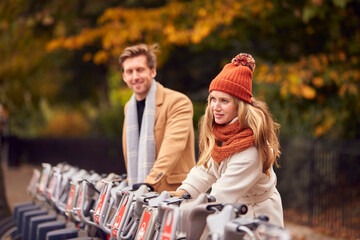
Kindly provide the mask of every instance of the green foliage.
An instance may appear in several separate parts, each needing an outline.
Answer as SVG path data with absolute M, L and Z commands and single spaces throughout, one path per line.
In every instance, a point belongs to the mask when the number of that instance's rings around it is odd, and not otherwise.
M 103 136 L 111 138 L 117 138 L 121 137 L 124 118 L 124 111 L 122 106 L 116 106 L 111 108 L 103 110 L 100 112 L 95 124 L 93 125 L 94 127 L 94 134 Z
M 38 109 L 31 105 L 24 104 L 20 107 L 16 108 L 16 111 L 11 112 L 9 124 L 9 130 L 11 134 L 16 133 L 17 136 L 22 137 L 34 137 L 39 136 L 39 133 L 42 129 L 44 125 L 44 121 L 43 117 Z M 29 100 L 24 101 L 29 103 Z
M 45 100 L 50 108 L 56 113 L 58 108 L 72 108 L 71 112 L 67 110 L 69 116 L 75 116 L 74 121 L 77 122 L 81 117 L 74 113 L 79 111 L 83 102 L 91 101 L 94 106 L 103 101 L 107 101 L 105 70 L 102 66 L 95 66 L 92 62 L 82 62 L 83 53 L 79 52 L 63 51 L 47 52 L 45 47 L 50 38 L 74 34 L 84 27 L 90 27 L 94 25 L 99 14 L 105 9 L 113 5 L 115 1 L 105 1 L 95 0 L 85 4 L 81 1 L 43 1 L 39 2 L 19 0 L 20 1 L 2 1 L 0 7 L 0 101 L 8 110 L 10 115 L 9 120 L 10 134 L 31 137 L 39 136 L 48 130 L 52 120 L 43 115 L 42 105 Z
M 194 127 L 197 132 L 198 129 L 198 124 L 205 111 L 206 103 L 207 102 L 193 102 L 194 114 L 193 121 Z

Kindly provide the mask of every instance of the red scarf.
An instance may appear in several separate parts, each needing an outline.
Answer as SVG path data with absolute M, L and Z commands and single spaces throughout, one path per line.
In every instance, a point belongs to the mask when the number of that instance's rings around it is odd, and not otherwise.
M 217 141 L 222 142 L 222 146 L 214 145 L 212 152 L 212 157 L 215 162 L 219 163 L 225 159 L 238 152 L 240 152 L 254 145 L 254 138 L 253 131 L 249 128 L 242 128 L 238 120 L 235 121 L 235 122 L 228 125 L 221 125 L 215 124 L 213 128 L 213 132 Z

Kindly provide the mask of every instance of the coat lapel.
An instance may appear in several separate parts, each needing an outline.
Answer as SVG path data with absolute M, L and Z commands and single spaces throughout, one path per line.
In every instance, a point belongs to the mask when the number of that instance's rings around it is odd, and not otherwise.
M 164 88 L 162 84 L 161 86 L 161 84 L 157 82 L 158 85 L 157 86 L 155 101 L 156 105 L 155 120 L 155 125 L 159 116 L 159 112 L 160 112 L 158 108 L 162 106 L 164 101 Z

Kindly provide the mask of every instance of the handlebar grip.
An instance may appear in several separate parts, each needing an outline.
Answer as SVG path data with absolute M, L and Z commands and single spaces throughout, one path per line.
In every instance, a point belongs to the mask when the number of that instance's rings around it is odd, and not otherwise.
M 209 195 L 207 196 L 208 202 L 216 202 L 216 200 L 215 196 L 211 195 Z
M 259 215 L 257 218 L 262 221 L 267 222 L 269 221 L 269 217 L 265 215 Z
M 191 199 L 192 198 L 190 194 L 188 193 L 184 193 L 182 196 L 182 198 L 187 199 Z

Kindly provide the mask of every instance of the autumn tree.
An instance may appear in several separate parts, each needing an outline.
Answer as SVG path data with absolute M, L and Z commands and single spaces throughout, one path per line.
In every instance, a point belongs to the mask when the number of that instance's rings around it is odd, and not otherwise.
M 359 77 L 359 27 L 359 2 L 340 0 L 328 1 L 316 0 L 303 2 L 269 1 L 239 1 L 231 0 L 211 1 L 197 0 L 195 1 L 171 1 L 158 7 L 148 8 L 139 7 L 127 8 L 121 6 L 107 9 L 98 19 L 97 27 L 83 30 L 77 35 L 60 37 L 48 43 L 47 50 L 52 51 L 59 48 L 78 49 L 94 45 L 100 41 L 100 50 L 94 54 L 88 53 L 84 54 L 84 60 L 91 60 L 98 64 L 115 65 L 117 57 L 126 45 L 138 42 L 159 42 L 163 48 L 161 61 L 168 70 L 164 70 L 167 74 L 179 68 L 186 71 L 176 71 L 180 76 L 178 80 L 185 83 L 194 82 L 196 92 L 205 87 L 221 66 L 239 51 L 250 51 L 258 61 L 254 87 L 257 92 L 268 100 L 282 123 L 293 133 L 307 133 L 317 137 L 326 134 L 334 136 L 357 137 L 359 133 L 356 127 L 359 122 L 354 118 L 359 111 L 358 95 Z M 197 66 L 200 70 L 192 70 L 194 64 L 186 65 L 187 60 L 193 63 L 191 57 L 199 62 Z M 175 61 L 178 56 L 183 56 L 183 62 Z M 186 51 L 188 56 L 183 55 L 179 49 Z M 203 70 L 212 65 L 213 70 Z M 168 66 L 169 61 L 176 66 Z M 183 87 L 182 91 L 190 91 Z M 213 58 L 207 52 L 213 54 Z
M 247 52 L 253 55 L 257 62 L 253 85 L 255 96 L 259 96 L 268 102 L 273 113 L 282 125 L 282 134 L 294 134 L 319 137 L 337 137 L 354 138 L 359 137 L 359 89 L 359 13 L 360 4 L 354 0 L 309 0 L 305 1 L 263 0 L 258 1 L 214 0 L 173 1 L 151 0 L 127 0 L 117 4 L 95 8 L 96 4 L 101 5 L 101 1 L 66 3 L 68 10 L 55 10 L 61 3 L 49 3 L 52 10 L 43 12 L 42 21 L 51 22 L 44 36 L 44 41 L 38 43 L 46 48 L 33 55 L 32 59 L 41 53 L 44 65 L 57 62 L 57 67 L 37 75 L 37 82 L 58 93 L 63 92 L 83 103 L 85 99 L 95 99 L 98 103 L 87 104 L 87 112 L 93 112 L 109 103 L 110 108 L 103 122 L 114 122 L 121 115 L 116 115 L 130 94 L 122 82 L 117 59 L 122 50 L 130 44 L 141 42 L 151 43 L 158 42 L 161 46 L 159 73 L 157 79 L 167 86 L 184 92 L 191 97 L 196 108 L 196 116 L 200 116 L 206 96 L 209 82 L 232 57 L 240 52 Z M 84 80 L 80 75 L 86 73 L 85 69 L 102 73 L 89 75 L 93 82 Z M 84 17 L 91 9 L 93 14 L 91 19 Z M 74 4 L 83 11 L 68 11 L 69 8 L 75 10 Z M 65 62 L 73 58 L 70 68 Z M 30 91 L 31 100 L 36 96 Z M 86 91 L 80 91 L 81 87 L 87 87 Z M 51 97 L 41 92 L 40 96 Z M 30 64 L 19 64 L 22 68 Z M 55 79 L 51 83 L 49 75 Z M 37 91 L 46 87 L 36 87 Z M 20 99 L 30 95 L 23 94 Z M 59 56 L 56 62 L 53 56 Z M 20 71 L 14 71 L 16 77 Z M 14 97 L 6 97 L 12 101 Z M 31 33 L 29 39 L 35 36 Z M 30 79 L 36 75 L 30 74 Z M 60 56 L 65 56 L 62 61 Z
M 108 7 L 113 6 L 115 1 L 92 1 L 85 4 L 83 0 L 73 1 L 21 1 L 1 1 L 0 6 L 0 102 L 9 110 L 10 133 L 30 137 L 38 136 L 43 132 L 48 132 L 53 120 L 65 113 L 69 116 L 64 124 L 73 124 L 72 115 L 82 115 L 83 124 L 87 122 L 86 113 L 90 105 L 105 98 L 106 86 L 102 80 L 105 73 L 105 67 L 81 61 L 82 52 L 59 51 L 50 53 L 46 50 L 46 45 L 51 39 L 59 37 L 78 33 L 81 28 L 95 26 L 96 18 Z

